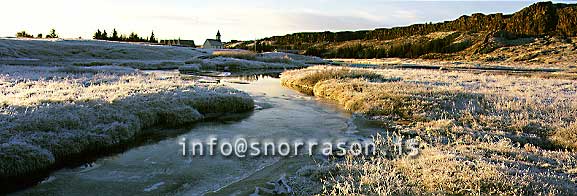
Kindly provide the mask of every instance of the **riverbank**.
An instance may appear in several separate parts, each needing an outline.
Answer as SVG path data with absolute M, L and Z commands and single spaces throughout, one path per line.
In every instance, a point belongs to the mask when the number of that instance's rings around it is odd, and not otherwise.
M 14 184 L 31 177 L 35 174 L 53 170 L 71 158 L 83 157 L 93 153 L 112 150 L 117 147 L 131 143 L 147 129 L 158 126 L 177 127 L 197 122 L 207 118 L 226 114 L 253 111 L 254 101 L 248 94 L 226 87 L 201 85 L 192 81 L 182 80 L 177 72 L 171 73 L 146 73 L 126 68 L 112 67 L 72 68 L 60 67 L 0 66 L 0 88 L 3 95 L 0 100 L 0 177 L 3 185 Z
M 317 183 L 324 183 L 322 194 L 374 194 L 391 195 L 419 193 L 442 194 L 473 194 L 477 193 L 502 194 L 545 194 L 568 195 L 576 191 L 577 171 L 575 129 L 577 103 L 575 99 L 577 83 L 572 80 L 533 78 L 466 72 L 451 72 L 439 70 L 375 69 L 318 66 L 305 69 L 284 72 L 281 77 L 283 85 L 308 94 L 336 101 L 347 110 L 381 122 L 383 131 L 396 133 L 406 138 L 416 138 L 422 150 L 418 156 L 378 156 L 368 159 L 337 161 L 314 174 Z M 379 149 L 386 152 L 394 145 L 391 141 L 383 138 Z M 294 187 L 307 187 L 305 180 L 294 180 Z
M 173 70 L 178 69 L 184 72 L 192 72 L 212 70 L 225 71 L 241 71 L 246 70 L 302 68 L 314 64 L 324 64 L 328 62 L 320 58 L 279 52 L 255 53 L 247 50 L 211 49 L 155 45 L 148 43 L 129 43 L 109 41 L 49 39 L 18 39 L 0 38 L 0 64 L 13 65 L 40 66 L 65 66 L 73 68 L 90 67 L 115 66 L 143 70 Z
M 221 77 L 221 84 L 249 93 L 255 101 L 255 110 L 249 113 L 200 122 L 175 133 L 174 129 L 165 127 L 153 128 L 154 133 L 174 133 L 160 139 L 133 146 L 123 151 L 94 159 L 76 167 L 64 168 L 51 173 L 43 182 L 15 193 L 14 195 L 72 195 L 83 194 L 88 190 L 109 195 L 199 195 L 248 194 L 272 188 L 268 182 L 278 180 L 283 177 L 292 175 L 304 165 L 313 164 L 320 157 L 307 155 L 286 157 L 272 156 L 247 157 L 243 158 L 224 156 L 182 156 L 180 143 L 184 137 L 190 140 L 216 137 L 221 141 L 242 137 L 250 141 L 266 140 L 297 141 L 304 139 L 316 139 L 320 141 L 327 139 L 341 139 L 350 137 L 346 132 L 355 128 L 350 122 L 350 115 L 334 104 L 323 101 L 317 101 L 313 98 L 281 86 L 277 75 L 270 76 L 257 74 L 258 75 Z M 145 135 L 145 139 L 150 139 L 150 135 Z

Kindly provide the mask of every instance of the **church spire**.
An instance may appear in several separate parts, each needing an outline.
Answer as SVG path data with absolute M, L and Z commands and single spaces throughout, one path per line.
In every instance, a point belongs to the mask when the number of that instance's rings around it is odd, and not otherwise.
M 216 36 L 216 40 L 221 41 L 221 35 L 219 30 L 218 29 Z

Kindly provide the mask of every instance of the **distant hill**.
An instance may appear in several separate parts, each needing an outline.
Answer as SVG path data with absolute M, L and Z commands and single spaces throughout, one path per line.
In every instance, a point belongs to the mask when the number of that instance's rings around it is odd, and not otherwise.
M 456 20 L 439 23 L 419 24 L 408 26 L 361 31 L 329 32 L 318 32 L 296 33 L 283 36 L 276 36 L 259 40 L 259 48 L 266 50 L 280 49 L 285 50 L 299 50 L 306 54 L 330 58 L 374 58 L 395 57 L 418 58 L 446 58 L 458 53 L 464 55 L 489 53 L 511 41 L 519 39 L 523 40 L 529 37 L 542 37 L 546 36 L 559 37 L 572 37 L 577 36 L 577 4 L 554 4 L 550 2 L 538 2 L 511 15 L 497 14 L 474 14 L 470 16 L 462 16 Z M 247 49 L 254 47 L 254 43 L 246 42 L 242 44 L 237 44 L 236 48 L 243 48 Z M 495 39 L 505 41 L 495 43 Z

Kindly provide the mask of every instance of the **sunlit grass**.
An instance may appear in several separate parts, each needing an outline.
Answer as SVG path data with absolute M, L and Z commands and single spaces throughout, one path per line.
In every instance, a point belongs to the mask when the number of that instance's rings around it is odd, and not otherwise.
M 283 85 L 296 89 L 302 92 L 336 101 L 346 109 L 366 117 L 383 121 L 383 130 L 418 138 L 422 145 L 422 153 L 416 157 L 395 157 L 379 156 L 368 159 L 355 159 L 333 163 L 337 170 L 326 174 L 323 194 L 379 194 L 383 195 L 416 194 L 429 194 L 476 195 L 481 194 L 528 195 L 567 195 L 576 191 L 575 174 L 577 163 L 575 149 L 575 122 L 577 118 L 577 82 L 571 80 L 549 79 L 427 70 L 368 69 L 318 66 L 300 70 L 284 72 L 281 77 Z

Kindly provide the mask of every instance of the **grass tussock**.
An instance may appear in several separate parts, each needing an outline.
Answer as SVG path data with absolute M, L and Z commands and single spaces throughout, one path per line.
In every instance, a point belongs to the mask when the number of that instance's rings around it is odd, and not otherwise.
M 60 71 L 56 68 L 51 72 L 27 68 L 27 72 L 12 72 L 8 75 L 4 73 L 0 73 L 0 87 L 2 94 L 0 100 L 0 177 L 5 178 L 25 175 L 32 172 L 47 169 L 70 157 L 97 151 L 106 151 L 113 147 L 129 143 L 144 133 L 145 129 L 154 126 L 180 126 L 192 123 L 205 118 L 219 114 L 243 112 L 252 110 L 254 104 L 252 98 L 245 93 L 219 86 L 211 86 L 201 87 L 189 81 L 180 80 L 176 74 L 106 73 L 84 73 L 72 74 Z M 5 70 L 10 70 L 12 66 L 4 66 Z
M 287 71 L 281 75 L 282 84 L 306 93 L 336 101 L 350 111 L 362 114 L 368 118 L 381 120 L 385 129 L 420 139 L 424 149 L 418 157 L 397 157 L 379 156 L 368 159 L 358 159 L 333 163 L 339 172 L 327 176 L 323 194 L 369 194 L 378 193 L 382 195 L 415 194 L 419 193 L 430 194 L 475 195 L 479 194 L 530 195 L 568 195 L 575 191 L 577 161 L 575 152 L 560 149 L 575 149 L 575 122 L 577 118 L 577 82 L 568 80 L 516 77 L 458 72 L 449 72 L 425 70 L 385 70 L 318 66 L 301 70 Z
M 312 95 L 314 94 L 315 87 L 318 83 L 327 81 L 333 79 L 364 79 L 372 81 L 391 80 L 397 80 L 393 78 L 386 79 L 377 74 L 372 73 L 368 71 L 353 69 L 349 69 L 345 68 L 341 69 L 332 69 L 328 67 L 316 69 L 309 69 L 299 70 L 299 72 L 295 71 L 284 72 L 282 79 L 282 84 L 289 87 L 295 88 L 300 91 L 307 94 Z M 323 92 L 318 91 L 319 94 Z

